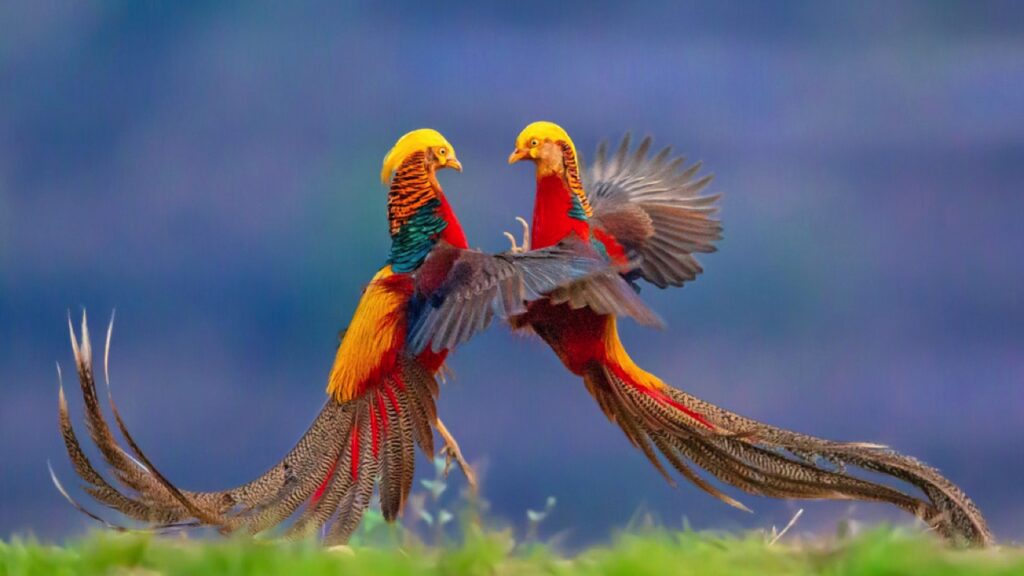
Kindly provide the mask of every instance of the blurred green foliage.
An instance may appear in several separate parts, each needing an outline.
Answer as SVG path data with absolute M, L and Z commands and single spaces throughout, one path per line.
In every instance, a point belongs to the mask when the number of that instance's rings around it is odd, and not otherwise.
M 518 548 L 510 531 L 486 531 L 470 528 L 459 543 L 442 546 L 365 547 L 325 550 L 314 541 L 287 543 L 246 540 L 211 541 L 153 537 L 149 535 L 101 533 L 59 547 L 25 540 L 0 543 L 0 576 L 83 574 L 250 575 L 275 574 L 317 575 L 337 574 L 382 576 L 416 574 L 479 575 L 501 574 L 624 575 L 688 574 L 741 576 L 786 574 L 873 575 L 927 574 L 940 576 L 957 574 L 998 575 L 1024 574 L 1024 554 L 1018 549 L 983 551 L 947 549 L 928 535 L 893 529 L 879 529 L 848 540 L 830 542 L 789 540 L 772 545 L 762 532 L 736 536 L 687 531 L 675 532 L 656 530 L 619 535 L 610 545 L 591 548 L 570 557 L 540 543 Z

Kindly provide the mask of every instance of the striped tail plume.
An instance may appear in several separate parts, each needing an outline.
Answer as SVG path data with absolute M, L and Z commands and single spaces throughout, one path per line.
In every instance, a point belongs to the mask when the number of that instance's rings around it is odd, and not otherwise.
M 629 439 L 673 485 L 674 481 L 658 456 L 659 452 L 674 470 L 706 492 L 732 506 L 749 510 L 696 473 L 693 466 L 701 468 L 722 482 L 751 494 L 786 499 L 840 499 L 890 503 L 916 516 L 943 537 L 976 546 L 989 546 L 994 540 L 980 511 L 965 493 L 936 470 L 915 459 L 876 444 L 831 441 L 778 428 L 730 412 L 667 385 L 626 359 L 625 363 L 592 364 L 583 374 L 586 386 L 608 418 L 619 425 Z M 915 486 L 924 497 L 913 496 L 899 489 L 852 475 L 849 467 L 879 473 Z
M 343 543 L 351 536 L 369 505 L 374 488 L 378 487 L 383 515 L 389 520 L 399 517 L 412 487 L 416 444 L 430 457 L 434 453 L 432 424 L 437 420 L 435 402 L 438 389 L 434 377 L 412 359 L 405 358 L 369 392 L 342 404 L 330 398 L 307 431 L 282 460 L 254 480 L 235 488 L 214 492 L 197 492 L 178 489 L 156 468 L 131 436 L 110 394 L 108 365 L 111 331 L 109 327 L 103 359 L 109 406 L 127 449 L 119 443 L 104 416 L 97 393 L 87 321 L 83 313 L 80 342 L 69 322 L 72 346 L 84 403 L 86 427 L 113 481 L 107 479 L 86 455 L 72 424 L 62 384 L 59 393 L 59 426 L 75 474 L 85 481 L 84 491 L 98 502 L 157 531 L 210 525 L 223 533 L 241 532 L 255 534 L 295 519 L 284 533 L 291 538 L 315 534 L 328 525 L 326 543 Z M 74 500 L 53 474 L 58 490 L 76 509 L 112 528 L 126 528 L 104 520 Z

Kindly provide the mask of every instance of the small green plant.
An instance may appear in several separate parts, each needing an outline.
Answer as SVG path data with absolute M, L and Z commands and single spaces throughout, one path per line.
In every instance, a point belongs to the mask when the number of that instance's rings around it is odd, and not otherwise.
M 446 528 L 455 518 L 454 514 L 444 506 L 442 499 L 448 489 L 447 468 L 447 463 L 444 457 L 438 456 L 433 460 L 434 470 L 434 478 L 421 480 L 420 484 L 427 492 L 410 495 L 410 507 L 414 520 L 423 524 L 432 535 L 433 545 L 438 546 L 443 544 L 446 538 Z
M 528 524 L 527 523 L 526 541 L 531 542 L 537 541 L 538 537 L 540 524 L 549 516 L 554 509 L 557 502 L 555 496 L 549 496 L 546 500 L 543 509 L 539 511 L 528 509 L 526 513 Z

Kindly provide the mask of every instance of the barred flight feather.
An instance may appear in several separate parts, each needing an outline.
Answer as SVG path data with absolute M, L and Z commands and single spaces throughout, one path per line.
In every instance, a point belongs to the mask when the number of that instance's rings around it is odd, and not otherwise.
M 667 147 L 653 157 L 649 156 L 652 144 L 651 138 L 644 138 L 634 153 L 629 156 L 630 138 L 628 133 L 622 140 L 613 157 L 608 159 L 606 142 L 599 146 L 595 161 L 583 179 L 583 187 L 589 194 L 593 212 L 592 227 L 607 232 L 629 251 L 640 256 L 638 271 L 643 278 L 658 287 L 679 286 L 695 278 L 703 271 L 692 254 L 714 252 L 716 240 L 721 239 L 721 224 L 713 218 L 720 195 L 700 196 L 700 192 L 711 182 L 712 176 L 696 177 L 702 165 L 698 162 L 681 171 L 686 159 L 680 157 L 669 161 L 671 150 Z M 646 223 L 630 212 L 641 209 L 648 217 Z

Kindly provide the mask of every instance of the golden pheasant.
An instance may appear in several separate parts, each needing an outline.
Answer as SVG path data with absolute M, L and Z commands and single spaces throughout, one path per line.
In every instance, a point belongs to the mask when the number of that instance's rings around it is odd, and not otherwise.
M 619 425 L 631 443 L 638 447 L 667 479 L 672 482 L 657 452 L 681 475 L 715 497 L 738 508 L 747 509 L 697 474 L 690 464 L 700 467 L 722 481 L 749 493 L 779 498 L 840 499 L 888 502 L 917 515 L 944 536 L 983 546 L 993 541 L 982 514 L 963 491 L 932 468 L 916 460 L 875 444 L 834 442 L 770 426 L 723 409 L 670 386 L 635 364 L 619 339 L 615 317 L 587 308 L 575 309 L 546 299 L 529 304 L 527 313 L 513 319 L 516 325 L 530 328 L 552 348 L 570 372 L 580 377 L 608 419 Z M 646 138 L 631 154 L 628 135 L 611 158 L 602 144 L 589 171 L 584 174 L 573 142 L 563 128 L 547 121 L 528 125 L 517 137 L 509 163 L 530 160 L 536 168 L 536 198 L 532 224 L 533 248 L 543 248 L 575 237 L 591 243 L 611 261 L 623 266 L 623 276 L 631 281 L 644 280 L 658 287 L 681 286 L 703 272 L 693 254 L 713 251 L 722 231 L 715 217 L 717 195 L 700 196 L 712 177 L 698 177 L 699 163 L 686 168 L 682 158 L 673 158 L 669 148 L 650 156 L 651 140 Z M 847 465 L 887 475 L 914 485 L 925 495 L 922 499 L 888 486 L 851 475 Z
M 91 437 L 124 490 L 108 482 L 85 456 L 73 429 L 62 388 L 59 399 L 60 428 L 75 471 L 87 484 L 86 491 L 96 500 L 132 518 L 161 526 L 213 525 L 225 532 L 260 532 L 284 522 L 305 504 L 286 534 L 303 536 L 331 522 L 327 542 L 345 542 L 357 526 L 377 485 L 384 517 L 391 521 L 401 513 L 414 478 L 414 443 L 428 456 L 433 454 L 432 426 L 437 428 L 472 482 L 471 473 L 437 415 L 434 401 L 439 389 L 434 377 L 450 349 L 486 327 L 495 316 L 505 318 L 525 312 L 525 304 L 572 282 L 618 276 L 591 247 L 575 239 L 529 253 L 490 255 L 468 249 L 465 235 L 435 176 L 443 167 L 462 171 L 452 146 L 435 130 L 412 131 L 399 139 L 382 164 L 381 181 L 389 182 L 388 215 L 392 244 L 387 264 L 371 280 L 339 345 L 327 385 L 328 400 L 308 431 L 279 463 L 249 483 L 219 492 L 180 491 L 160 473 L 133 440 L 111 398 L 111 410 L 129 449 L 121 448 L 102 414 L 96 390 L 89 333 L 83 314 L 80 343 L 72 328 L 71 337 Z M 414 338 L 443 344 L 413 353 L 407 343 Z M 59 489 L 79 510 L 99 519 L 72 500 L 55 479 Z M 609 290 L 600 297 L 631 299 Z

